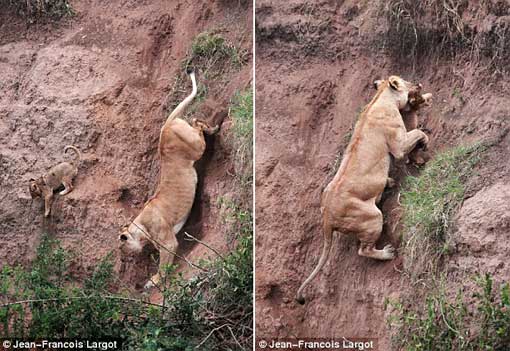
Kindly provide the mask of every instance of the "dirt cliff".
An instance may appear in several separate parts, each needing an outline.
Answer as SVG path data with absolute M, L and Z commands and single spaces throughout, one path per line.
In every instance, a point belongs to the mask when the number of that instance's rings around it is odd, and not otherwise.
M 30 23 L 5 9 L 0 10 L 0 184 L 1 188 L 0 223 L 0 264 L 29 264 L 43 231 L 60 240 L 64 247 L 75 253 L 72 275 L 78 278 L 85 274 L 111 250 L 115 253 L 122 281 L 120 285 L 132 290 L 139 288 L 157 267 L 147 254 L 140 257 L 122 257 L 117 249 L 119 229 L 135 217 L 155 189 L 159 170 L 157 151 L 159 132 L 176 97 L 181 100 L 192 88 L 187 79 L 174 86 L 178 76 L 183 74 L 182 62 L 190 52 L 193 39 L 201 32 L 215 32 L 244 53 L 245 63 L 234 69 L 225 70 L 205 80 L 206 72 L 198 72 L 197 81 L 205 86 L 204 102 L 197 104 L 195 114 L 211 122 L 223 122 L 221 133 L 207 140 L 208 146 L 203 159 L 197 164 L 199 183 L 196 205 L 184 230 L 224 252 L 229 249 L 218 199 L 232 196 L 236 191 L 232 174 L 232 151 L 226 137 L 229 128 L 228 105 L 235 92 L 249 88 L 251 80 L 251 8 L 247 2 L 201 1 L 77 1 L 70 2 L 77 15 L 57 21 L 42 20 Z M 66 144 L 74 144 L 82 151 L 83 157 L 73 192 L 63 197 L 57 197 L 53 205 L 51 219 L 43 219 L 43 202 L 37 199 L 32 202 L 28 190 L 28 181 L 41 175 L 52 166 L 64 160 L 63 149 Z M 195 262 L 211 253 L 205 247 L 192 245 L 181 237 L 182 253 Z M 180 269 L 188 271 L 187 265 L 182 264 Z
M 384 299 L 397 297 L 408 288 L 401 276 L 402 256 L 390 262 L 377 262 L 357 255 L 358 242 L 354 237 L 335 235 L 328 263 L 306 291 L 308 301 L 303 307 L 294 301 L 296 290 L 316 264 L 323 245 L 319 205 L 321 192 L 334 175 L 358 114 L 374 94 L 372 82 L 395 73 L 410 81 L 422 83 L 425 91 L 434 93 L 433 106 L 420 111 L 420 124 L 427 129 L 431 140 L 430 148 L 432 155 L 454 145 L 495 137 L 509 126 L 508 87 L 504 66 L 489 67 L 491 61 L 483 57 L 474 58 L 458 50 L 452 55 L 415 50 L 419 54 L 393 51 L 385 2 L 357 1 L 320 1 L 312 4 L 301 0 L 283 2 L 260 0 L 256 6 L 257 59 L 256 180 L 256 313 L 257 337 L 369 337 L 378 339 L 380 351 L 392 350 L 384 306 Z M 499 280 L 510 280 L 510 275 L 502 257 L 508 254 L 508 248 L 495 242 L 505 241 L 508 234 L 508 211 L 502 204 L 508 202 L 509 164 L 510 138 L 504 135 L 479 164 L 468 183 L 465 203 L 458 215 L 458 253 L 451 257 L 452 262 L 458 261 L 463 273 L 489 267 Z M 467 27 L 487 39 L 506 20 L 507 6 L 494 2 L 481 13 L 477 2 L 465 2 L 461 16 Z M 379 248 L 390 242 L 398 247 L 400 243 L 398 187 L 385 194 L 382 206 L 385 224 Z M 416 174 L 420 170 L 404 164 L 394 164 L 394 174 L 400 181 L 406 174 Z M 465 247 L 477 244 L 476 254 Z M 474 237 L 487 238 L 479 243 Z

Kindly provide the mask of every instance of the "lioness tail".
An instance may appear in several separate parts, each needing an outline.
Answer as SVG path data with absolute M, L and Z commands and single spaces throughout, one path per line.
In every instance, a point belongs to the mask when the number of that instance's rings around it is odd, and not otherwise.
M 325 225 L 323 230 L 324 236 L 323 250 L 317 265 L 310 275 L 302 284 L 298 290 L 296 297 L 297 302 L 301 304 L 305 304 L 305 300 L 302 293 L 305 287 L 318 273 L 324 265 L 329 255 L 331 248 L 333 229 L 330 225 Z
M 182 114 L 184 110 L 191 102 L 196 95 L 197 93 L 197 86 L 195 76 L 195 74 L 192 70 L 189 74 L 190 77 L 192 82 L 192 93 L 183 100 L 172 112 L 167 119 L 167 121 L 170 121 L 176 118 Z

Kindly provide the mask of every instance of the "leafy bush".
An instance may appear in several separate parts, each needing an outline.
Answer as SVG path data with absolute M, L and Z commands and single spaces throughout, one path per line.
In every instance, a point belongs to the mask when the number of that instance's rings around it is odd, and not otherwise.
M 478 351 L 482 350 L 501 351 L 507 351 L 510 344 L 510 289 L 508 283 L 502 284 L 499 292 L 494 290 L 492 277 L 488 274 L 476 279 L 478 289 L 470 300 L 459 291 L 455 297 L 448 297 L 443 285 L 438 291 L 428 294 L 424 309 L 417 311 L 416 307 L 411 305 L 405 306 L 400 303 L 390 302 L 397 312 L 390 320 L 390 326 L 399 329 L 394 341 L 406 351 L 424 351 L 428 350 L 441 351 Z
M 39 18 L 46 17 L 56 19 L 66 16 L 74 15 L 74 12 L 68 0 L 0 0 L 0 6 L 8 6 L 14 9 L 21 16 L 29 18 L 33 20 Z
M 107 256 L 97 267 L 93 274 L 80 286 L 72 282 L 67 272 L 69 257 L 55 240 L 44 237 L 38 250 L 38 254 L 30 269 L 26 270 L 19 267 L 4 266 L 0 274 L 0 337 L 51 338 L 115 338 L 123 341 L 123 350 L 190 350 L 198 345 L 204 350 L 222 349 L 227 350 L 250 349 L 252 333 L 252 246 L 251 221 L 246 221 L 244 231 L 251 234 L 239 236 L 237 247 L 232 252 L 205 265 L 207 270 L 187 281 L 181 276 L 171 276 L 174 267 L 168 267 L 166 283 L 161 287 L 164 298 L 164 305 L 153 305 L 148 302 L 131 297 L 111 294 L 107 289 L 114 281 L 111 256 Z
M 139 303 L 127 304 L 122 296 L 111 296 L 106 289 L 112 281 L 112 267 L 111 256 L 107 256 L 97 267 L 92 276 L 84 281 L 83 287 L 79 287 L 71 282 L 68 273 L 70 256 L 60 247 L 58 242 L 44 235 L 38 249 L 36 258 L 28 271 L 18 267 L 4 266 L 0 274 L 1 288 L 1 302 L 7 304 L 0 307 L 0 322 L 3 326 L 0 331 L 1 337 L 21 337 L 40 338 L 44 337 L 69 338 L 92 336 L 97 338 L 106 337 L 124 338 L 124 331 L 131 323 L 128 317 L 139 313 Z

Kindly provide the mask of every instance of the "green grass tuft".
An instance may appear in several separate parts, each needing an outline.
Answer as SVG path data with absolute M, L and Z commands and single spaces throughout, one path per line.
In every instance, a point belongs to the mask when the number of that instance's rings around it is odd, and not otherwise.
M 472 172 L 474 166 L 479 160 L 486 147 L 481 143 L 469 146 L 460 146 L 436 155 L 434 159 L 430 161 L 418 177 L 410 176 L 405 179 L 401 194 L 401 202 L 404 213 L 403 224 L 404 229 L 402 254 L 405 258 L 405 272 L 411 277 L 411 281 L 415 282 L 425 276 L 435 273 L 440 260 L 448 251 L 449 243 L 449 230 L 452 224 L 452 217 L 462 202 L 465 190 L 464 182 Z
M 34 21 L 40 18 L 46 18 L 59 19 L 66 16 L 73 16 L 75 13 L 68 0 L 0 0 L 0 7 L 8 6 L 16 11 L 20 16 L 25 17 L 33 21 Z
M 247 197 L 251 197 L 251 186 L 253 179 L 253 92 L 251 88 L 244 91 L 237 92 L 231 101 L 229 114 L 232 119 L 232 126 L 229 139 L 235 154 L 233 159 L 236 179 L 239 185 L 243 188 L 249 188 L 245 192 Z
M 197 78 L 198 88 L 198 92 L 196 97 L 183 118 L 189 120 L 190 116 L 196 113 L 203 101 L 207 98 L 211 81 L 225 81 L 227 73 L 238 70 L 247 63 L 247 51 L 239 48 L 222 37 L 221 35 L 210 32 L 204 32 L 197 35 L 193 40 L 187 55 L 181 63 L 181 68 L 180 73 L 176 76 L 167 101 L 167 113 L 171 111 L 181 102 L 183 98 L 189 94 L 189 79 L 185 73 L 188 68 L 193 68 L 198 74 Z
M 221 35 L 209 32 L 203 32 L 196 36 L 193 41 L 191 47 L 191 56 L 189 61 L 195 63 L 200 62 L 205 63 L 205 66 L 214 65 L 218 61 L 228 58 L 233 66 L 238 68 L 245 63 L 245 52 L 244 52 L 231 43 L 225 40 Z

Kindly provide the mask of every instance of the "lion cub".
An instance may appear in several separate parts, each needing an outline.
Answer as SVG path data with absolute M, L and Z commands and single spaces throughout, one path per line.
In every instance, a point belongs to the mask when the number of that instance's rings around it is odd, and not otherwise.
M 81 153 L 75 146 L 69 145 L 64 148 L 64 154 L 70 149 L 74 151 L 76 155 L 75 159 L 71 162 L 63 162 L 53 167 L 44 175 L 36 179 L 30 178 L 29 189 L 32 199 L 38 197 L 43 197 L 45 201 L 45 217 L 49 216 L 54 192 L 60 185 L 64 185 L 64 190 L 58 193 L 61 195 L 65 195 L 73 190 L 72 179 L 78 174 L 78 164 L 81 159 Z
M 403 110 L 401 112 L 405 126 L 407 131 L 417 129 L 419 124 L 417 111 L 424 106 L 431 106 L 432 94 L 430 93 L 421 94 L 421 88 L 417 91 L 410 92 L 408 106 Z M 408 154 L 407 162 L 416 165 L 421 166 L 430 160 L 430 155 L 424 146 L 418 143 L 417 147 Z

